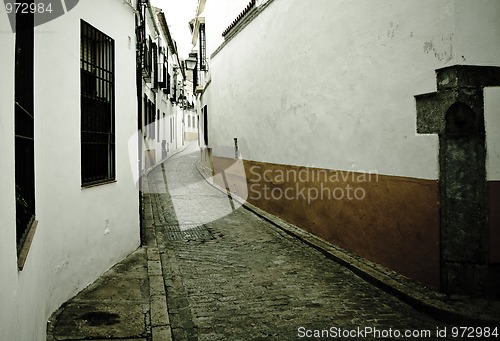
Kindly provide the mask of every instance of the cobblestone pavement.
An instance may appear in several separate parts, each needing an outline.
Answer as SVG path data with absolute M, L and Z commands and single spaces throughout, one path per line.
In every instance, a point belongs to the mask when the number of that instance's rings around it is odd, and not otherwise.
M 210 186 L 196 170 L 198 151 L 191 145 L 186 151 L 172 158 L 151 172 L 148 178 L 148 200 L 154 223 L 165 283 L 169 316 L 174 340 L 293 340 L 315 330 L 339 331 L 330 328 L 340 328 L 344 331 L 368 327 L 380 333 L 381 339 L 423 339 L 424 337 L 409 338 L 405 337 L 397 338 L 397 332 L 428 330 L 433 332 L 431 339 L 440 339 L 435 334 L 437 328 L 451 328 L 424 315 L 361 279 L 348 270 L 243 208 L 232 210 L 227 196 Z M 210 222 L 206 217 L 215 212 L 225 212 L 229 206 L 228 214 Z M 374 339 L 374 334 L 356 334 L 351 339 Z

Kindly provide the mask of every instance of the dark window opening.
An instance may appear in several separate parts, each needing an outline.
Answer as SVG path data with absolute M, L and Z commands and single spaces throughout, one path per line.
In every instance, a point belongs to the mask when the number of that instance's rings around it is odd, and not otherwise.
M 170 94 L 171 92 L 171 76 L 168 72 L 167 74 L 167 94 Z
M 152 55 L 151 48 L 152 42 L 150 38 L 144 40 L 141 45 L 141 58 L 142 70 L 142 74 L 146 82 L 147 82 L 151 81 L 152 65 L 152 61 L 151 59 Z
M 158 76 L 159 84 L 158 84 L 160 88 L 164 90 L 164 94 L 165 93 L 165 89 L 167 89 L 167 74 L 168 66 L 167 57 L 168 57 L 166 48 L 162 47 L 160 47 L 160 51 L 158 63 L 158 70 L 159 74 Z
M 82 186 L 87 186 L 107 182 L 115 179 L 115 113 L 114 102 L 115 98 L 114 71 L 114 40 L 82 20 L 81 25 L 81 178 Z
M 206 51 L 206 42 L 205 25 L 206 24 L 202 23 L 199 28 L 199 37 L 200 55 L 199 53 L 200 58 L 199 63 L 200 67 L 199 70 L 201 71 L 205 71 L 207 70 Z
M 15 120 L 15 184 L 16 206 L 16 238 L 18 255 L 25 240 L 30 227 L 35 220 L 35 167 L 34 144 L 34 14 L 20 11 L 16 13 L 15 65 L 15 110 L 14 114 Z
M 144 98 L 144 102 L 145 124 L 145 129 L 144 133 L 147 138 L 151 139 L 155 139 L 155 133 L 156 111 L 156 104 L 149 100 L 147 96 L 145 94 Z
M 149 114 L 149 101 L 146 95 L 144 95 L 144 106 L 143 104 L 144 111 L 143 109 L 144 117 L 144 127 L 142 128 L 143 130 L 143 136 L 146 137 L 148 136 L 148 124 L 149 118 L 148 120 Z
M 165 88 L 163 90 L 164 93 L 168 95 L 169 94 L 171 94 L 171 77 L 167 70 L 169 69 L 165 69 L 165 76 L 166 78 L 165 83 L 166 81 Z
M 157 121 L 156 125 L 157 130 L 156 134 L 157 142 L 161 141 L 160 140 L 160 111 L 159 109 L 157 110 L 156 123 Z
M 192 72 L 193 72 L 193 93 L 196 93 L 196 88 L 198 84 L 198 64 L 196 64 L 196 65 Z
M 159 70 L 158 65 L 158 48 L 156 43 L 152 43 L 152 68 L 153 72 L 152 81 L 153 81 L 152 88 L 153 91 L 157 91 L 159 86 L 159 79 L 158 74 Z
M 207 147 L 208 145 L 208 117 L 207 106 L 205 105 L 203 109 L 203 113 L 204 125 L 204 142 Z
M 177 100 L 177 77 L 174 76 L 173 85 L 172 95 L 172 99 L 175 103 Z

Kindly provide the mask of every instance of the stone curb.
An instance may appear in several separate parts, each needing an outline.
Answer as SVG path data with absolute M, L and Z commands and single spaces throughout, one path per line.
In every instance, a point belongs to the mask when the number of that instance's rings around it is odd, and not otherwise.
M 166 300 L 166 294 L 164 286 L 163 272 L 159 253 L 155 239 L 153 247 L 147 247 L 148 274 L 150 294 L 150 319 L 152 334 L 152 341 L 172 341 L 172 334 L 167 305 Z
M 147 256 L 147 266 L 149 289 L 150 318 L 151 336 L 151 341 L 172 341 L 173 339 L 166 298 L 166 293 L 164 283 L 164 277 L 163 268 L 158 247 L 156 227 L 153 221 L 149 225 L 144 227 L 151 230 L 146 233 L 146 245 L 145 245 Z M 187 146 L 171 155 L 169 158 L 184 150 Z M 149 186 L 148 182 L 144 181 L 144 186 L 147 187 Z M 148 205 L 153 205 L 150 201 Z
M 360 277 L 372 284 L 394 296 L 418 310 L 444 322 L 452 323 L 458 326 L 500 326 L 500 302 L 491 302 L 480 299 L 470 299 L 462 297 L 453 299 L 441 293 L 418 284 L 395 272 L 332 244 L 251 204 L 231 193 L 230 197 L 240 203 L 243 207 L 287 233 L 319 251 L 329 258 L 347 268 Z M 228 190 L 221 187 L 211 181 L 205 173 L 207 169 L 199 161 L 196 167 L 198 171 L 211 186 L 224 193 L 228 194 Z

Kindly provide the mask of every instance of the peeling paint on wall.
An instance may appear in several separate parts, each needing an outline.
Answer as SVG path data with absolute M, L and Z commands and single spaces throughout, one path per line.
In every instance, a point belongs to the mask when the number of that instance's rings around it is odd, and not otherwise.
M 447 36 L 443 36 L 424 42 L 423 50 L 427 54 L 433 54 L 437 60 L 442 61 L 446 63 L 453 59 L 453 34 Z

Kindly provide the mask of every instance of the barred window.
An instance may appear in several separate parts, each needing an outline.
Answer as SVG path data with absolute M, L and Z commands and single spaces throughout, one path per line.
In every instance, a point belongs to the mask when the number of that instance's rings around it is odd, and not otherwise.
M 205 25 L 206 24 L 202 23 L 199 28 L 199 42 L 200 52 L 199 56 L 200 60 L 199 63 L 200 67 L 199 68 L 200 71 L 207 71 L 206 50 L 206 40 Z
M 144 129 L 144 137 L 151 139 L 155 139 L 156 137 L 155 130 L 159 124 L 157 124 L 157 120 L 159 120 L 159 110 L 156 109 L 156 104 L 150 100 L 145 94 L 144 96 L 144 120 L 145 124 Z
M 81 177 L 82 187 L 111 181 L 115 179 L 115 144 L 114 63 L 114 40 L 82 20 L 81 25 Z
M 141 45 L 141 58 L 142 70 L 142 74 L 146 82 L 151 82 L 152 68 L 152 45 L 153 43 L 150 37 L 149 38 L 144 40 Z
M 153 67 L 152 67 L 154 75 L 153 74 L 152 85 L 152 89 L 153 91 L 157 91 L 159 86 L 159 79 L 158 74 L 159 70 L 158 65 L 158 48 L 156 43 L 152 43 L 152 63 Z
M 166 94 L 169 93 L 169 88 L 167 76 L 168 72 L 168 51 L 165 47 L 161 47 L 158 62 L 158 73 L 159 87 L 164 90 L 162 91 Z

